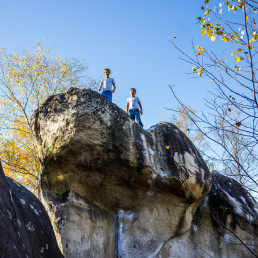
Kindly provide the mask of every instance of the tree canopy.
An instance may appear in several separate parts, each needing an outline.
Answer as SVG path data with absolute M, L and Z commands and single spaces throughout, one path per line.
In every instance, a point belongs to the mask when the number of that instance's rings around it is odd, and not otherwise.
M 87 68 L 83 61 L 76 59 L 65 59 L 61 57 L 55 57 L 52 50 L 50 50 L 41 43 L 38 43 L 33 51 L 28 51 L 21 55 L 13 54 L 9 54 L 6 49 L 0 49 L 0 147 L 0 156 L 6 175 L 11 177 L 24 185 L 35 193 L 37 192 L 39 180 L 39 161 L 37 155 L 37 151 L 31 126 L 30 117 L 34 111 L 45 101 L 48 96 L 64 91 L 71 87 L 77 87 L 82 88 L 95 86 L 95 82 L 85 75 Z

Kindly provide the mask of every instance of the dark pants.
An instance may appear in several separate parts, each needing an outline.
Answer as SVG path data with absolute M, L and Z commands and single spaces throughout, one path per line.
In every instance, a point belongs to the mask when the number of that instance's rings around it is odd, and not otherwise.
M 129 109 L 129 116 L 134 122 L 136 118 L 137 123 L 142 127 L 143 127 L 143 125 L 141 121 L 140 114 L 140 113 L 139 109 Z

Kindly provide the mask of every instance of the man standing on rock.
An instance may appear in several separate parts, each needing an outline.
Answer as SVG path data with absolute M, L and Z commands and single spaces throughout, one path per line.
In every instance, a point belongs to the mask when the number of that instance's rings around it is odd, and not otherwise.
M 105 78 L 101 80 L 99 90 L 98 88 L 99 93 L 103 87 L 102 95 L 103 95 L 109 99 L 112 103 L 112 93 L 114 93 L 116 89 L 115 83 L 114 79 L 109 77 L 109 76 L 111 73 L 110 69 L 109 68 L 105 68 L 107 69 L 104 69 Z M 113 86 L 113 90 L 112 88 Z

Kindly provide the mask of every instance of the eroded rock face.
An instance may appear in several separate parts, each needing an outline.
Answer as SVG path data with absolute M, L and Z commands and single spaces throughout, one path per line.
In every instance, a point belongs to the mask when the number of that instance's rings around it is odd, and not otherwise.
M 242 257 L 254 257 L 258 255 L 257 243 L 258 237 L 258 213 L 257 204 L 253 198 L 244 189 L 238 182 L 222 175 L 217 172 L 212 172 L 213 184 L 212 189 L 198 209 L 192 222 L 190 230 L 183 235 L 170 240 L 163 246 L 157 254 L 157 257 L 179 257 L 183 253 L 185 257 Z M 238 240 L 241 239 L 242 243 Z
M 68 92 L 50 97 L 34 114 L 33 119 L 34 129 L 38 142 L 42 169 L 41 190 L 42 200 L 51 218 L 60 247 L 66 257 L 155 257 L 162 253 L 162 257 L 177 257 L 170 253 L 164 254 L 164 247 L 174 239 L 185 237 L 190 234 L 188 241 L 190 241 L 192 224 L 197 209 L 210 191 L 212 184 L 212 176 L 197 150 L 186 136 L 174 124 L 166 123 L 155 126 L 146 131 L 130 120 L 127 114 L 103 96 L 91 90 L 82 90 L 71 88 Z
M 13 180 L 5 177 L 0 162 L 0 230 L 1 234 L 0 245 L 0 256 L 8 258 L 13 257 L 17 258 L 48 257 L 63 257 L 58 247 L 50 220 L 41 202 L 30 192 L 25 188 Z

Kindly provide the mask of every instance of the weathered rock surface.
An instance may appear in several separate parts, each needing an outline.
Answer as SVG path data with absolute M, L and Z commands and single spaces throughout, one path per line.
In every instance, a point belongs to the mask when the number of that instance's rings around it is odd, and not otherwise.
M 0 257 L 7 258 L 20 258 L 58 257 L 63 257 L 58 247 L 50 220 L 41 202 L 30 192 L 24 187 L 13 180 L 5 177 L 0 162 L 0 230 L 1 234 L 0 245 Z
M 176 238 L 169 240 L 158 253 L 156 257 L 181 257 L 183 253 L 185 257 L 242 257 L 254 257 L 258 255 L 257 241 L 258 239 L 258 213 L 257 204 L 251 196 L 243 188 L 237 181 L 226 177 L 216 172 L 212 173 L 213 181 L 213 185 L 211 191 L 207 196 L 205 200 L 198 209 L 193 220 L 190 230 L 185 234 Z M 238 240 L 239 237 L 246 247 Z
M 221 237 L 218 228 L 214 226 L 213 218 L 201 203 L 212 188 L 212 176 L 197 150 L 186 136 L 176 127 L 172 124 L 166 123 L 152 127 L 146 131 L 129 119 L 128 115 L 103 96 L 90 90 L 82 90 L 71 88 L 68 92 L 50 97 L 34 114 L 33 119 L 34 129 L 38 142 L 42 168 L 41 187 L 42 200 L 51 218 L 60 247 L 66 257 L 183 257 L 206 257 L 206 253 L 213 252 L 209 242 Z M 201 236 L 194 241 L 195 228 L 205 228 L 206 222 L 201 221 L 199 226 L 194 224 L 196 211 L 199 206 L 198 215 L 205 218 L 215 233 Z M 195 242 L 200 244 L 202 252 L 190 247 L 195 246 Z M 255 225 L 248 222 L 251 226 L 246 232 L 252 231 Z M 214 248 L 215 257 L 218 253 L 218 246 Z M 213 200 L 212 196 L 213 190 L 207 198 Z M 255 212 L 254 208 L 250 206 L 250 211 Z M 225 257 L 231 256 L 230 250 Z M 206 199 L 206 203 L 214 202 Z M 183 243 L 192 243 L 187 245 Z

